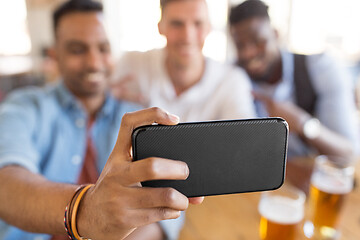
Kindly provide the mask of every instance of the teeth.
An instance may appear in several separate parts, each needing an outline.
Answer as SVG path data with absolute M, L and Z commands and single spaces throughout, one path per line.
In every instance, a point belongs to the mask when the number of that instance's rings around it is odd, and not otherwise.
M 251 68 L 257 68 L 261 66 L 261 60 L 257 58 L 256 58 L 254 59 L 253 59 L 249 62 L 248 66 Z
M 93 82 L 98 82 L 103 80 L 104 78 L 104 74 L 102 73 L 88 73 L 86 77 L 88 81 Z

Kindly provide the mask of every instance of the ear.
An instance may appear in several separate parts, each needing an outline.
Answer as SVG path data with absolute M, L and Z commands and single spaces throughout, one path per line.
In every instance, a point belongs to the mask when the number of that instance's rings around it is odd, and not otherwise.
M 158 23 L 158 30 L 161 35 L 164 35 L 164 26 L 162 21 L 161 19 Z
M 48 48 L 47 53 L 47 55 L 51 58 L 55 60 L 57 60 L 57 52 L 55 48 L 55 46 L 51 46 L 53 47 Z
M 279 40 L 279 34 L 278 30 L 277 30 L 273 28 L 273 32 L 276 39 L 277 40 Z

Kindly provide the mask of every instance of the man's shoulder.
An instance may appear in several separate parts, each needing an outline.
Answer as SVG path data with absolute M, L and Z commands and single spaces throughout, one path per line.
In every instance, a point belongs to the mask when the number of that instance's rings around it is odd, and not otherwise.
M 330 52 L 322 52 L 317 54 L 305 55 L 305 66 L 309 75 L 309 81 L 314 90 L 318 96 L 328 96 L 336 94 L 337 95 L 342 95 L 351 91 L 353 87 L 353 83 L 351 78 L 342 60 L 338 58 Z M 335 100 L 335 98 L 332 99 Z
M 339 84 L 341 82 L 345 82 L 351 81 L 349 74 L 347 70 L 343 61 L 338 57 L 329 52 L 321 52 L 323 53 L 313 54 L 306 56 L 306 65 L 308 69 L 311 76 L 312 80 L 330 84 L 333 83 Z
M 294 59 L 296 57 L 301 58 L 299 57 L 303 57 L 307 67 L 310 68 L 315 68 L 320 66 L 335 65 L 340 64 L 340 60 L 339 62 L 338 59 L 330 53 L 325 51 L 316 53 L 308 54 L 301 54 L 287 51 L 283 52 L 288 55 L 293 55 Z
M 53 87 L 45 86 L 47 87 L 28 87 L 16 90 L 10 93 L 4 101 L 0 105 L 0 114 L 4 121 L 8 124 L 12 124 L 14 118 L 22 121 L 22 123 L 27 125 L 31 130 L 32 127 L 41 126 L 44 122 L 40 121 L 42 120 L 56 115 L 55 114 L 59 108 L 57 108 L 55 92 Z
M 4 103 L 11 102 L 22 102 L 27 104 L 31 104 L 38 103 L 47 99 L 51 98 L 55 95 L 55 91 L 57 87 L 54 85 L 46 85 L 41 87 L 35 86 L 30 86 L 14 90 L 7 96 L 4 102 Z
M 219 62 L 212 60 L 207 60 L 207 64 L 203 79 L 202 80 L 202 84 L 206 85 L 208 90 L 213 95 L 221 96 L 221 100 L 233 98 L 238 95 L 240 100 L 241 96 L 242 95 L 246 98 L 248 94 L 243 92 L 250 92 L 251 85 L 250 84 L 250 80 L 244 70 L 239 67 L 232 64 Z

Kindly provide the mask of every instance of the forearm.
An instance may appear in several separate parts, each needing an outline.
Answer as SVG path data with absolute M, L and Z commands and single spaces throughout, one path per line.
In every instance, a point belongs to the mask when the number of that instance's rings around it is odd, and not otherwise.
M 54 234 L 65 234 L 63 219 L 65 208 L 78 186 L 67 184 L 63 184 L 51 182 L 39 175 L 33 173 L 19 166 L 9 166 L 0 169 L 0 180 L 1 184 L 0 197 L 0 218 L 10 224 L 27 231 Z
M 354 154 L 355 154 L 350 141 L 336 133 L 328 129 L 324 126 L 322 124 L 319 136 L 313 139 L 307 139 L 306 142 L 310 145 L 317 149 L 317 151 L 321 154 L 341 156 L 348 159 L 352 158 Z
M 144 226 L 138 228 L 128 236 L 125 240 L 161 240 L 165 239 L 164 233 L 163 232 L 159 224 L 158 223 L 155 223 L 151 224 Z
M 319 154 L 334 155 L 349 158 L 353 156 L 354 152 L 353 146 L 350 141 L 336 132 L 328 128 L 320 122 L 319 125 L 319 133 L 317 137 L 311 138 L 305 136 L 304 128 L 307 121 L 313 118 L 313 117 L 303 110 L 297 107 L 293 106 L 291 108 L 286 110 L 287 114 L 282 115 L 289 123 L 290 129 L 302 138 L 308 145 L 317 150 Z
M 164 220 L 179 218 L 180 212 L 187 209 L 189 202 L 188 198 L 173 188 L 141 188 L 139 182 L 165 179 L 174 180 L 185 180 L 189 174 L 189 169 L 185 162 L 153 157 L 133 162 L 131 156 L 131 133 L 137 127 L 154 123 L 166 125 L 173 125 L 179 122 L 178 118 L 158 108 L 153 108 L 136 112 L 125 114 L 122 120 L 117 141 L 95 185 L 88 189 L 84 196 L 77 198 L 75 204 L 79 204 L 77 214 L 72 216 L 72 227 L 76 226 L 78 235 L 96 240 L 102 239 L 113 240 L 124 239 L 138 227 L 145 226 Z M 53 183 L 36 174 L 34 174 L 19 166 L 11 166 L 0 169 L 0 218 L 9 223 L 28 231 L 56 234 L 66 234 L 63 226 L 64 210 L 78 186 L 67 184 Z M 200 203 L 202 199 L 195 199 L 192 201 Z

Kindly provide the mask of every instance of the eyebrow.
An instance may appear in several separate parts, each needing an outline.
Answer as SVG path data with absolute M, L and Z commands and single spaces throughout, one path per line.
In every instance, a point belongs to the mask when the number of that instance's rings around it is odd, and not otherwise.
M 76 45 L 88 45 L 84 43 L 84 42 L 76 40 L 69 40 L 65 42 L 66 47 L 67 46 Z
M 76 45 L 81 45 L 85 46 L 88 45 L 88 44 L 82 41 L 77 40 L 73 40 L 69 39 L 71 40 L 66 41 L 65 45 L 67 46 Z M 99 42 L 96 44 L 101 44 L 101 45 L 103 44 L 110 45 L 110 42 L 108 40 L 104 40 L 104 41 Z

